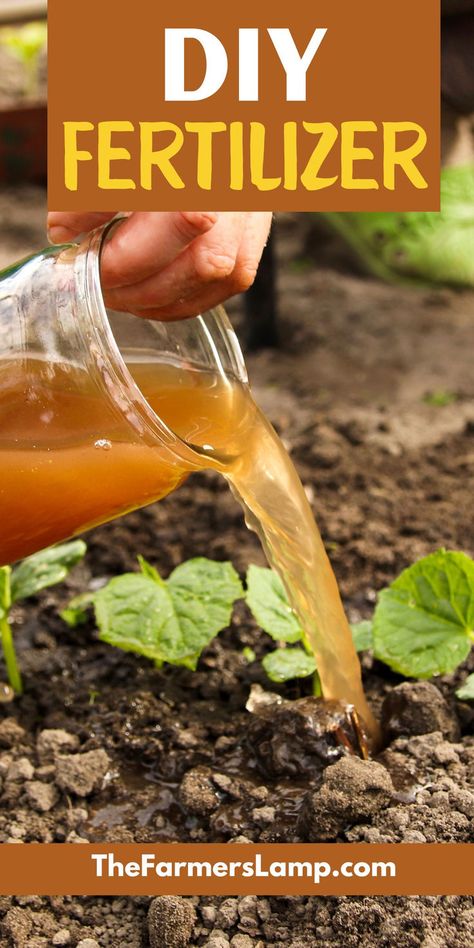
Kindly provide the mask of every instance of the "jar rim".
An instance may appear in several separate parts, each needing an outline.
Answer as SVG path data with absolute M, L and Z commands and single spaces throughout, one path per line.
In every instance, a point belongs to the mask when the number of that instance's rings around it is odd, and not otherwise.
M 151 434 L 189 466 L 196 469 L 202 469 L 204 460 L 209 467 L 222 470 L 227 458 L 188 442 L 175 432 L 154 410 L 130 372 L 113 332 L 102 291 L 100 269 L 101 255 L 106 241 L 112 230 L 123 222 L 125 215 L 117 217 L 88 234 L 78 250 L 78 258 L 85 258 L 83 286 L 87 311 L 89 315 L 89 327 L 92 331 L 95 343 L 108 370 L 113 372 L 114 380 L 128 400 L 130 405 Z M 226 335 L 226 348 L 237 378 L 244 384 L 248 384 L 248 380 L 244 360 L 233 330 L 223 309 L 219 308 L 219 322 Z M 193 318 L 200 328 L 209 338 L 210 332 L 201 314 Z

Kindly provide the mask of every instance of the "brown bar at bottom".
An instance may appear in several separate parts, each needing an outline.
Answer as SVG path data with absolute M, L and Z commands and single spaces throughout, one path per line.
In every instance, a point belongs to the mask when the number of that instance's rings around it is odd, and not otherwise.
M 230 844 L 173 844 L 151 845 L 123 844 L 1 844 L 0 849 L 0 894 L 5 895 L 206 895 L 291 895 L 474 895 L 473 846 L 468 844 Z

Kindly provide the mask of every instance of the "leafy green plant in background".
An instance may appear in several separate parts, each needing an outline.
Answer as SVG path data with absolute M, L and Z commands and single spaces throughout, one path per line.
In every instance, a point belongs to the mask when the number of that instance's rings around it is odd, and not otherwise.
M 47 27 L 45 23 L 39 22 L 32 22 L 20 27 L 14 28 L 5 28 L 0 31 L 0 44 L 6 47 L 17 60 L 22 63 L 25 71 L 25 80 L 24 95 L 29 98 L 36 98 L 38 90 L 38 62 L 41 51 L 45 48 L 47 39 Z
M 34 595 L 43 589 L 63 581 L 72 567 L 82 559 L 86 551 L 86 544 L 81 540 L 77 540 L 44 550 L 25 559 L 16 567 L 5 566 L 0 568 L 0 632 L 3 651 L 10 685 L 17 694 L 22 693 L 22 681 L 18 666 L 10 621 L 10 611 L 13 604 Z
M 431 406 L 442 408 L 450 405 L 454 403 L 459 399 L 456 393 L 443 389 L 439 389 L 426 393 L 423 397 L 423 402 Z

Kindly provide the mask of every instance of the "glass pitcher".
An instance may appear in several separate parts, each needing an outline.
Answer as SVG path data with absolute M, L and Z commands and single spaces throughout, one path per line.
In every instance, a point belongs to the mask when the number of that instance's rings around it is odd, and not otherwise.
M 8 564 L 31 553 L 165 496 L 180 484 L 191 471 L 212 467 L 223 470 L 231 461 L 234 437 L 248 420 L 247 375 L 238 342 L 222 307 L 192 319 L 176 322 L 155 322 L 105 310 L 100 283 L 100 250 L 108 228 L 91 233 L 82 244 L 50 248 L 0 273 L 0 564 Z

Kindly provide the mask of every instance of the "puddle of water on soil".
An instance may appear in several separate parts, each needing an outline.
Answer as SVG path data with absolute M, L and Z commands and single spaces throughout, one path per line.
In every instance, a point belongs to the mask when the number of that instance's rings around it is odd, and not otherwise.
M 92 818 L 88 821 L 90 826 L 96 828 L 103 826 L 110 828 L 123 824 L 125 815 L 129 812 L 130 807 L 126 804 L 109 804 L 96 810 Z
M 192 838 L 193 830 L 202 826 L 202 818 L 189 812 L 179 801 L 179 788 L 183 771 L 184 757 L 173 780 L 169 780 L 159 770 L 160 760 L 154 765 L 129 762 L 120 768 L 119 780 L 113 786 L 114 800 L 93 810 L 80 830 L 88 838 L 97 842 L 110 837 L 110 830 L 122 826 L 144 839 L 166 842 Z M 212 834 L 216 841 L 223 841 L 242 832 L 251 819 L 250 811 L 261 806 L 275 806 L 276 816 L 273 828 L 277 838 L 288 838 L 295 832 L 300 812 L 310 785 L 292 777 L 282 777 L 268 784 L 265 799 L 261 797 L 262 778 L 253 749 L 244 743 L 224 757 L 206 761 L 216 777 L 215 787 L 220 803 L 212 817 Z M 187 759 L 184 771 L 198 764 L 198 760 Z M 225 784 L 219 782 L 218 777 L 228 778 Z
M 163 819 L 159 826 L 153 825 L 152 838 L 161 841 L 173 841 L 186 821 L 185 815 L 177 801 L 178 785 L 162 785 L 154 782 L 151 788 L 147 772 L 140 769 L 129 767 L 121 770 L 118 787 L 123 793 L 116 802 L 112 802 L 94 809 L 80 829 L 86 837 L 99 843 L 103 837 L 108 837 L 108 831 L 118 826 L 128 827 L 136 833 L 138 827 L 143 830 L 153 823 L 158 815 L 162 815 Z

